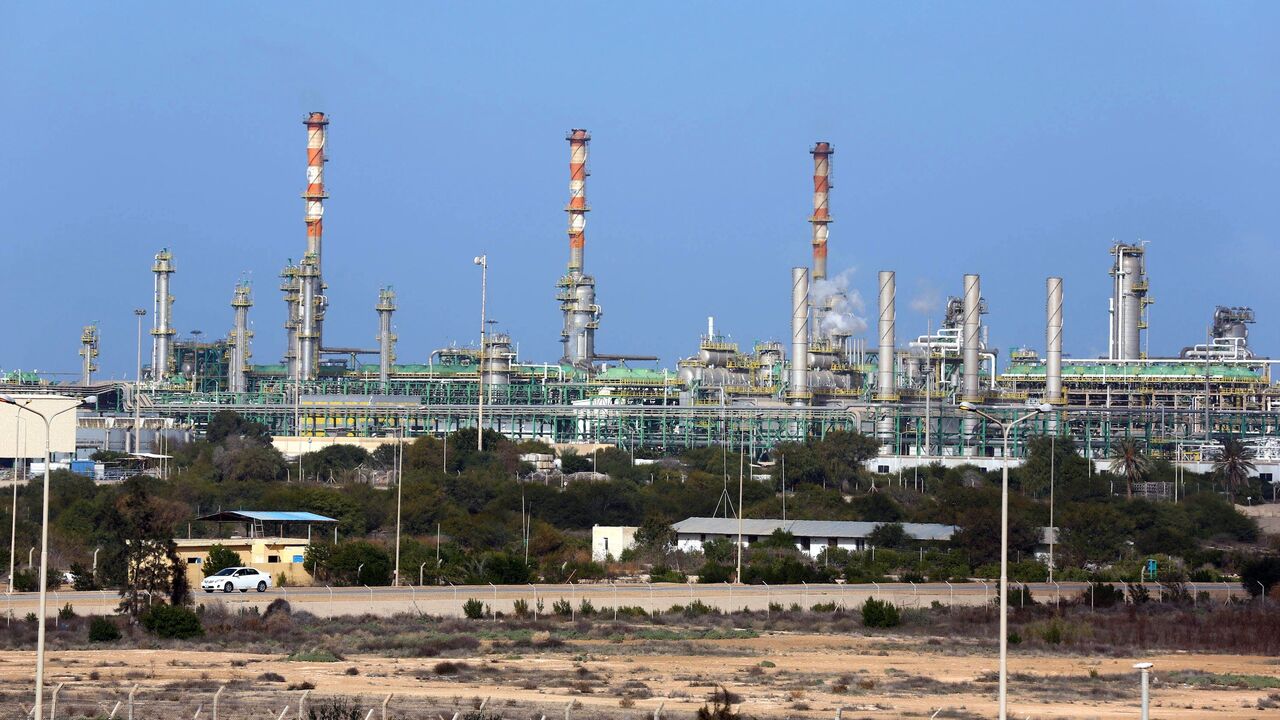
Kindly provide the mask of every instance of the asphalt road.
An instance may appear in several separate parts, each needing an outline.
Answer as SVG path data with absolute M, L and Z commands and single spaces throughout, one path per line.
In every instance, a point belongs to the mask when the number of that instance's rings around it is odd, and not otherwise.
M 585 599 L 597 609 L 633 605 L 651 612 L 697 601 L 722 610 L 765 610 L 771 603 L 789 607 L 795 603 L 806 609 L 814 605 L 830 603 L 852 607 L 870 597 L 892 600 L 896 604 L 909 607 L 929 607 L 934 601 L 942 605 L 979 605 L 997 598 L 997 583 L 839 584 L 767 586 L 763 585 L 610 583 L 602 581 L 593 583 L 543 584 L 517 586 L 291 587 L 270 589 L 265 593 L 205 593 L 196 589 L 195 602 L 210 605 L 219 603 L 233 610 L 252 607 L 263 609 L 275 598 L 286 598 L 295 610 L 305 610 L 318 616 L 358 614 L 392 615 L 405 612 L 445 616 L 461 616 L 464 601 L 473 598 L 483 601 L 491 611 L 510 613 L 516 599 L 525 599 L 532 611 L 541 600 L 543 613 L 551 613 L 554 601 L 567 599 L 576 610 Z M 48 617 L 69 602 L 79 615 L 112 613 L 120 600 L 116 591 L 49 591 L 47 603 Z M 1077 597 L 1088 588 L 1087 582 L 1027 583 L 1036 602 L 1053 603 Z M 5 594 L 5 614 L 19 618 L 38 610 L 38 593 Z M 1218 583 L 1186 584 L 1191 594 L 1207 593 L 1214 599 L 1246 595 L 1238 584 Z M 1153 602 L 1159 600 L 1159 586 L 1148 582 Z

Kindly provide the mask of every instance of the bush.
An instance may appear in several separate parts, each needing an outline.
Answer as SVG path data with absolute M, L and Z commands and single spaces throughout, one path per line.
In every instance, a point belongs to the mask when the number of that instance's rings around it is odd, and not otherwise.
M 144 612 L 139 619 L 143 627 L 150 632 L 161 638 L 170 639 L 189 639 L 195 637 L 202 636 L 204 632 L 198 617 L 192 610 L 182 606 L 156 605 Z
M 1240 573 L 1244 589 L 1252 596 L 1269 595 L 1272 588 L 1280 582 L 1280 557 L 1261 557 L 1249 562 L 1243 566 Z
M 13 581 L 14 587 L 17 592 L 34 592 L 39 590 L 38 581 L 39 576 L 35 569 L 17 570 L 13 576 Z
M 202 564 L 201 569 L 205 578 L 227 568 L 243 566 L 243 562 L 239 554 L 216 542 L 210 548 L 208 556 Z
M 683 583 L 687 582 L 687 576 L 684 574 L 665 565 L 656 565 L 651 568 L 649 575 L 649 581 L 655 583 Z
M 531 615 L 528 601 L 522 598 L 517 598 L 513 603 L 513 613 L 519 618 L 525 618 Z
M 464 602 L 463 611 L 466 618 L 474 620 L 482 619 L 487 615 L 485 605 L 480 599 L 471 598 Z
M 900 612 L 891 602 L 877 600 L 870 596 L 861 607 L 862 618 L 864 626 L 872 628 L 888 628 L 898 626 L 901 622 Z
M 103 642 L 112 642 L 118 640 L 122 637 L 120 631 L 115 622 L 106 617 L 96 616 L 91 619 L 89 624 L 88 639 L 90 643 Z
M 559 616 L 569 617 L 573 612 L 572 604 L 567 600 L 562 598 L 553 602 L 552 607 L 553 613 Z
M 63 621 L 73 619 L 77 616 L 71 603 L 66 603 L 63 608 L 59 609 L 57 615 L 58 619 Z
M 1080 604 L 1091 603 L 1094 608 L 1107 608 L 1124 601 L 1124 593 L 1113 585 L 1108 583 L 1092 582 L 1088 588 L 1083 590 L 1079 598 Z
M 588 616 L 596 614 L 596 609 L 590 600 L 584 598 L 580 603 L 578 610 L 579 615 Z

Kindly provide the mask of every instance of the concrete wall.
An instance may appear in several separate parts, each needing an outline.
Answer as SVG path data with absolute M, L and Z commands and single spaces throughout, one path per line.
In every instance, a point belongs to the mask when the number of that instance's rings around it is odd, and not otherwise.
M 626 526 L 597 526 L 592 528 L 592 559 L 597 562 L 603 562 L 608 556 L 616 560 L 624 550 L 631 548 L 635 545 L 634 537 L 638 528 Z

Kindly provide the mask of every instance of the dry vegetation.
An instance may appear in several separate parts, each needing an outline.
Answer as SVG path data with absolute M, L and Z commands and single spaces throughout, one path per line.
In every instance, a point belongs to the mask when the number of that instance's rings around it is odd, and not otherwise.
M 613 622 L 611 609 L 575 618 L 467 620 L 415 616 L 316 618 L 278 603 L 266 613 L 229 613 L 216 604 L 202 611 L 205 637 L 191 641 L 160 641 L 135 628 L 124 628 L 124 638 L 109 644 L 89 644 L 83 618 L 69 618 L 50 633 L 52 681 L 67 683 L 60 700 L 60 717 L 104 717 L 135 683 L 141 686 L 135 718 L 189 717 L 224 684 L 220 718 L 275 717 L 287 703 L 296 708 L 302 690 L 312 688 L 312 718 L 359 718 L 393 692 L 388 718 L 514 718 L 563 717 L 566 702 L 580 703 L 573 718 L 648 718 L 661 701 L 667 718 L 690 718 L 723 687 L 737 712 L 760 718 L 832 717 L 843 706 L 845 718 L 930 717 L 973 718 L 990 716 L 995 685 L 995 612 L 988 608 L 903 610 L 903 625 L 886 631 L 864 628 L 859 613 L 790 611 L 690 614 L 687 609 L 648 617 L 629 610 Z M 1016 706 L 1041 717 L 1096 717 L 1136 703 L 1136 679 L 1130 667 L 1135 658 L 1154 658 L 1161 675 L 1155 692 L 1164 717 L 1251 717 L 1280 703 L 1275 656 L 1280 654 L 1280 612 L 1260 604 L 1142 604 L 1098 608 L 1066 602 L 1061 606 L 1014 608 L 1011 687 Z M 27 697 L 34 624 L 17 620 L 0 633 L 0 707 L 16 709 Z

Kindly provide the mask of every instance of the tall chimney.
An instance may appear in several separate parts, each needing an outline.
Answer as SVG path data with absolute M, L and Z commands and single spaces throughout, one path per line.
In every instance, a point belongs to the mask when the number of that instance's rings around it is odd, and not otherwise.
M 300 309 L 301 326 L 299 333 L 301 357 L 297 363 L 303 379 L 313 379 L 323 342 L 323 323 L 326 306 L 323 277 L 322 250 L 324 201 L 327 197 L 324 181 L 324 165 L 327 161 L 326 152 L 328 119 L 323 112 L 311 112 L 304 121 L 307 133 L 307 185 L 304 193 L 307 242 L 306 251 L 299 276 L 302 282 L 301 293 L 306 306 Z
M 152 337 L 153 341 L 151 379 L 155 382 L 162 382 L 169 376 L 172 359 L 172 345 L 175 332 L 172 326 L 172 311 L 173 297 L 170 291 L 170 277 L 175 271 L 172 255 L 166 248 L 155 255 L 153 269 L 155 276 L 155 288 Z
M 1153 302 L 1148 296 L 1148 283 L 1145 271 L 1145 248 L 1141 245 L 1117 244 L 1110 249 L 1115 258 L 1111 273 L 1114 279 L 1111 326 L 1111 359 L 1135 360 L 1142 356 L 1141 341 L 1141 331 L 1146 328 L 1146 306 Z
M 979 352 L 979 335 L 981 303 L 980 277 L 975 274 L 965 274 L 964 281 L 962 340 L 963 374 L 962 399 L 971 402 L 980 402 L 982 398 L 980 393 L 979 378 L 980 359 Z
M 879 318 L 878 329 L 879 333 L 878 354 L 878 379 L 876 400 L 893 401 L 898 399 L 895 374 L 896 322 L 896 274 L 892 271 L 880 271 L 878 276 L 879 280 Z
M 829 142 L 817 142 L 811 150 L 814 161 L 814 184 L 813 213 L 809 220 L 812 225 L 812 280 L 817 281 L 827 279 L 827 252 L 828 226 L 831 221 L 829 210 L 830 170 L 830 157 L 835 151 Z
M 792 300 L 791 341 L 792 353 L 790 375 L 790 394 L 793 398 L 793 406 L 803 406 L 807 404 L 808 390 L 809 294 L 809 270 L 803 267 L 795 267 L 792 271 Z
M 247 391 L 246 372 L 250 355 L 250 339 L 252 332 L 248 330 L 248 312 L 252 304 L 250 285 L 247 281 L 240 281 L 235 287 L 231 304 L 233 311 L 233 327 L 229 341 L 228 388 L 231 393 L 243 393 Z
M 1047 282 L 1046 364 L 1046 384 L 1045 401 L 1056 404 L 1066 402 L 1063 397 L 1061 372 L 1062 360 L 1063 296 L 1063 280 L 1059 277 L 1048 277 Z
M 565 136 L 570 145 L 570 200 L 565 209 L 568 214 L 568 232 L 570 244 L 570 256 L 567 273 L 557 284 L 560 289 L 557 296 L 563 315 L 563 326 L 561 337 L 563 348 L 562 362 L 585 368 L 590 367 L 594 356 L 594 333 L 598 326 L 600 310 L 596 304 L 594 279 L 584 273 L 585 215 L 589 210 L 586 200 L 586 187 L 588 147 L 591 137 L 589 132 L 583 129 L 573 129 Z
M 84 326 L 82 331 L 81 342 L 82 347 L 79 353 L 82 359 L 82 371 L 81 384 L 87 386 L 92 383 L 92 373 L 98 369 L 96 361 L 99 354 L 99 341 L 98 328 L 96 324 Z
M 396 295 L 392 288 L 386 287 L 380 290 L 378 303 L 375 307 L 379 320 L 379 333 L 377 339 L 379 343 L 379 380 L 383 385 L 384 389 L 389 380 L 390 371 L 395 360 L 395 345 L 396 337 L 392 332 L 392 315 L 397 308 L 395 302 Z

